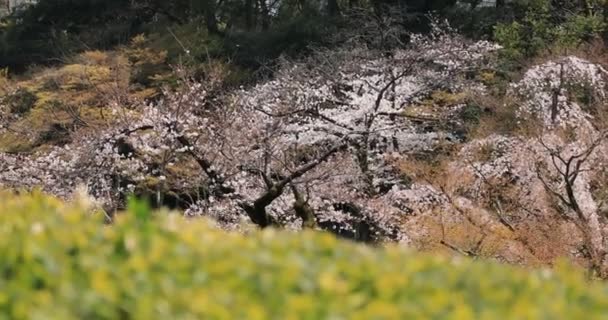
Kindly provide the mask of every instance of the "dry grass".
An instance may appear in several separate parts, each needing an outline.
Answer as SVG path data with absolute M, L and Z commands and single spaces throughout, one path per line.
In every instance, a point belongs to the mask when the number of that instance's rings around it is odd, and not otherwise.
M 510 263 L 520 264 L 529 266 L 552 265 L 561 258 L 569 257 L 580 265 L 585 266 L 587 262 L 583 257 L 572 256 L 579 249 L 577 245 L 579 241 L 575 228 L 566 221 L 561 220 L 550 217 L 537 218 L 531 217 L 516 223 L 512 223 L 509 227 L 500 223 L 491 215 L 492 211 L 459 208 L 451 210 L 442 210 L 421 215 L 407 222 L 405 227 L 418 230 L 412 237 L 414 246 L 421 250 L 465 255 L 477 258 L 488 258 Z
M 179 67 L 174 69 L 168 65 L 167 52 L 152 50 L 144 36 L 136 36 L 130 44 L 111 51 L 88 51 L 66 59 L 64 65 L 52 67 L 34 67 L 18 77 L 8 78 L 4 73 L 0 73 L 0 94 L 15 92 L 21 88 L 35 95 L 35 104 L 24 112 L 21 117 L 10 124 L 10 130 L 0 134 L 0 151 L 32 151 L 47 144 L 53 144 L 53 141 L 40 141 L 47 137 L 54 137 L 53 128 L 67 128 L 71 131 L 97 128 L 115 120 L 109 107 L 119 107 L 121 111 L 133 111 L 140 105 L 146 104 L 158 98 L 164 89 L 175 89 L 181 80 L 195 78 L 210 83 L 223 83 L 229 73 L 228 64 L 218 62 L 210 63 L 203 68 L 200 76 L 189 68 Z
M 55 128 L 70 128 L 70 130 L 85 126 L 97 126 L 108 120 L 108 113 L 103 111 L 109 105 L 113 103 L 126 106 L 141 100 L 152 93 L 147 91 L 145 96 L 132 88 L 128 78 L 132 68 L 125 56 L 119 52 L 112 52 L 90 51 L 74 56 L 66 65 L 47 68 L 34 68 L 27 74 L 14 78 L 3 77 L 3 91 L 12 90 L 24 90 L 33 94 L 35 98 L 33 106 L 23 113 L 22 117 L 11 124 L 11 129 L 0 135 L 0 150 L 12 152 L 32 151 L 32 149 L 54 141 L 43 141 L 47 138 L 57 136 L 51 131 Z
M 519 107 L 519 102 L 513 97 L 508 95 L 502 96 L 497 96 L 488 95 L 484 96 L 471 97 L 475 103 L 483 108 L 478 124 L 470 128 L 470 139 L 482 139 L 492 135 L 517 136 L 530 137 L 538 135 L 540 126 L 538 126 L 539 120 L 532 118 L 526 119 L 517 116 L 517 111 Z
M 411 157 L 405 159 L 401 159 L 396 165 L 399 172 L 408 177 L 414 181 L 426 182 L 432 184 L 440 180 L 445 172 L 444 161 L 440 160 L 436 161 L 428 161 Z

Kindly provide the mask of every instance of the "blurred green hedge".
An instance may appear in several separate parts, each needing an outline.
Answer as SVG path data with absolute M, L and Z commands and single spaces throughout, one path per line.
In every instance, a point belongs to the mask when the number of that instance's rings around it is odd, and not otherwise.
M 415 253 L 396 247 L 372 248 L 338 240 L 331 235 L 309 232 L 293 233 L 270 230 L 249 235 L 231 234 L 212 228 L 206 221 L 189 220 L 167 212 L 153 214 L 141 203 L 135 204 L 112 225 L 104 225 L 102 215 L 94 214 L 83 205 L 67 205 L 39 194 L 15 196 L 7 193 L 0 194 L 0 319 L 335 319 L 596 319 L 608 317 L 608 287 L 601 283 L 587 281 L 581 272 L 565 267 L 552 271 L 532 271 L 485 262 Z

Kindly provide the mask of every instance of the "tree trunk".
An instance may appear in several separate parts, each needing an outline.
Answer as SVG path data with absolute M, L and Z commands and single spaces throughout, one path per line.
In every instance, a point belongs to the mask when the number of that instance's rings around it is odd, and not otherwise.
M 240 203 L 239 205 L 248 215 L 253 222 L 262 228 L 263 228 L 275 225 L 278 223 L 266 212 L 266 207 L 272 203 L 276 199 L 281 196 L 285 188 L 295 180 L 301 177 L 305 174 L 330 158 L 333 154 L 346 147 L 346 144 L 339 144 L 329 150 L 314 160 L 300 167 L 294 171 L 288 176 L 275 183 L 268 187 L 266 191 L 251 204 L 244 202 Z
M 219 31 L 218 24 L 216 17 L 216 5 L 215 0 L 202 0 L 203 7 L 205 19 L 206 27 L 209 34 L 221 35 L 221 32 Z
M 262 29 L 263 30 L 268 30 L 270 22 L 269 10 L 267 5 L 266 0 L 259 0 L 259 3 L 261 11 Z
M 332 17 L 336 16 L 340 14 L 340 9 L 337 0 L 328 0 L 327 5 L 327 7 L 328 15 Z
M 216 17 L 216 5 L 215 0 L 194 0 L 190 2 L 190 11 L 189 13 L 191 17 L 197 17 L 201 15 L 205 16 L 205 22 L 208 33 L 213 34 L 220 34 Z
M 246 30 L 249 31 L 253 28 L 253 0 L 245 0 L 245 16 Z
M 604 23 L 607 23 L 608 25 L 608 1 L 604 1 L 604 3 L 602 9 L 604 19 Z M 608 42 L 608 30 L 605 30 L 603 33 L 603 38 L 604 42 Z
M 292 185 L 292 190 L 294 195 L 295 201 L 293 207 L 296 214 L 302 221 L 302 227 L 306 229 L 316 229 L 318 225 L 317 224 L 315 213 L 313 208 L 303 199 L 296 186 Z

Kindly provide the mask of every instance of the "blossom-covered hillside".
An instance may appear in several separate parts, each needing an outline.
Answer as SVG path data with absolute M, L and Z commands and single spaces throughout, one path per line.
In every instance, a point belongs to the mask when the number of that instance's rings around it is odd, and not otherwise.
M 323 229 L 356 240 L 374 242 L 398 242 L 424 249 L 443 249 L 471 256 L 485 256 L 514 263 L 551 264 L 559 256 L 569 256 L 602 276 L 608 275 L 606 213 L 607 156 L 605 106 L 608 72 L 601 65 L 573 56 L 555 57 L 526 69 L 499 93 L 497 53 L 501 46 L 485 41 L 472 41 L 436 26 L 428 35 L 413 35 L 407 45 L 388 51 L 375 50 L 361 43 L 346 43 L 338 48 L 321 50 L 302 60 L 283 59 L 270 78 L 253 85 L 227 89 L 223 84 L 227 69 L 210 64 L 202 76 L 194 76 L 177 67 L 178 89 L 167 87 L 158 95 L 111 95 L 111 83 L 104 86 L 107 99 L 95 121 L 82 121 L 65 132 L 66 137 L 20 152 L 0 152 L 0 185 L 7 188 L 42 190 L 68 200 L 83 187 L 111 220 L 130 194 L 148 198 L 156 205 L 180 209 L 188 216 L 210 216 L 224 229 L 244 230 L 246 225 Z M 18 114 L 8 98 L 0 107 L 3 134 L 35 126 L 30 117 L 48 107 L 35 106 Z M 21 138 L 39 140 L 41 132 Z

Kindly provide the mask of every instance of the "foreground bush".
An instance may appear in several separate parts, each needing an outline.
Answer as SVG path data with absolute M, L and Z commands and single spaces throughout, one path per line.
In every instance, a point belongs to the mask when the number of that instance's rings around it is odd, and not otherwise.
M 231 319 L 392 319 L 427 318 L 552 319 L 585 319 L 605 317 L 608 306 L 608 289 L 603 284 L 586 282 L 582 274 L 572 271 L 529 271 L 490 263 L 410 253 L 398 248 L 375 249 L 340 241 L 329 235 L 307 232 L 292 234 L 272 231 L 256 232 L 249 236 L 224 233 L 201 221 L 185 220 L 178 215 L 164 214 L 149 217 L 150 212 L 143 205 L 134 205 L 111 226 L 102 224 L 103 218 L 84 213 L 82 206 L 67 206 L 56 200 L 39 195 L 15 197 L 4 193 L 0 198 L 0 319 Z

